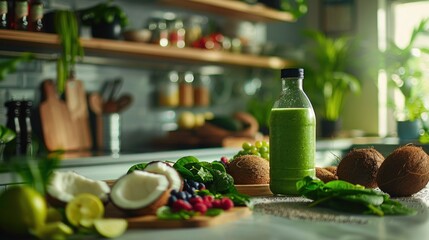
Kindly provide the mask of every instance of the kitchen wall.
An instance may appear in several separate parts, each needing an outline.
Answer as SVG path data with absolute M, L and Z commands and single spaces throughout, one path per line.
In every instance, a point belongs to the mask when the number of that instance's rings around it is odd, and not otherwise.
M 152 151 L 151 140 L 155 137 L 162 136 L 169 130 L 176 129 L 175 121 L 179 113 L 184 110 L 205 111 L 227 114 L 237 110 L 242 110 L 246 108 L 246 101 L 251 98 L 258 97 L 260 93 L 276 95 L 280 90 L 279 72 L 270 70 L 262 71 L 255 69 L 231 67 L 223 68 L 215 78 L 216 92 L 217 97 L 213 98 L 213 104 L 208 108 L 180 109 L 162 108 L 157 105 L 155 96 L 163 73 L 171 69 L 178 67 L 171 64 L 162 68 L 155 68 L 137 63 L 132 65 L 124 61 L 119 67 L 111 64 L 77 64 L 77 77 L 83 81 L 88 92 L 99 91 L 104 81 L 119 77 L 124 78 L 124 84 L 121 91 L 131 93 L 135 99 L 132 106 L 121 115 L 122 125 L 122 150 L 136 152 Z M 249 34 L 254 37 L 254 41 L 266 44 L 267 48 L 272 54 L 287 58 L 291 58 L 302 55 L 302 48 L 305 42 L 301 34 L 302 30 L 306 28 L 321 29 L 320 1 L 309 1 L 309 11 L 307 15 L 295 23 L 278 23 L 256 24 L 224 18 L 204 13 L 205 16 L 212 17 L 229 33 Z M 346 103 L 343 119 L 343 129 L 347 130 L 358 129 L 370 134 L 376 135 L 380 133 L 380 125 L 384 124 L 379 118 L 380 101 L 378 97 L 377 82 L 370 74 L 362 73 L 363 91 L 359 96 L 350 96 Z M 40 92 L 38 88 L 41 81 L 47 78 L 55 79 L 56 71 L 54 61 L 36 60 L 29 64 L 25 64 L 17 73 L 9 75 L 5 81 L 0 83 L 0 98 L 1 104 L 12 97 L 19 99 L 24 98 L 34 99 L 37 104 L 40 100 Z M 360 36 L 371 49 L 376 49 L 377 43 L 377 17 L 378 1 L 368 0 L 358 0 L 356 4 L 356 25 L 355 32 L 356 36 Z M 173 11 L 180 14 L 197 14 L 173 8 L 166 8 L 135 0 L 115 1 L 124 8 L 130 19 L 130 28 L 137 28 L 142 27 L 148 17 L 161 11 Z M 49 7 L 68 7 L 83 8 L 103 1 L 65 0 L 50 0 Z M 262 78 L 262 88 L 257 87 L 251 91 L 245 89 L 255 76 Z M 0 122 L 5 122 L 6 110 L 0 107 Z M 89 37 L 88 29 L 83 29 L 83 37 Z M 187 69 L 182 65 L 180 69 Z
M 201 69 L 191 65 L 187 66 L 164 65 L 160 68 L 155 68 L 135 61 L 131 62 L 123 61 L 118 67 L 109 62 L 101 64 L 77 64 L 76 69 L 76 77 L 83 81 L 87 92 L 99 91 L 105 81 L 120 77 L 125 81 L 120 93 L 130 93 L 135 98 L 131 107 L 121 114 L 122 134 L 122 150 L 130 152 L 143 152 L 152 150 L 151 142 L 154 138 L 163 136 L 168 131 L 176 128 L 175 121 L 180 112 L 188 110 L 199 112 L 209 111 L 220 114 L 229 114 L 235 111 L 246 109 L 246 101 L 257 94 L 260 87 L 251 84 L 255 75 L 261 78 L 264 87 L 275 88 L 275 95 L 279 92 L 280 84 L 277 71 L 253 69 L 237 67 L 213 68 L 219 73 L 212 77 L 212 105 L 207 108 L 167 108 L 158 106 L 156 96 L 159 85 L 169 70 L 190 70 Z M 55 61 L 43 60 L 35 60 L 28 64 L 23 64 L 16 73 L 8 75 L 5 81 L 0 82 L 0 121 L 6 123 L 6 110 L 2 104 L 9 99 L 31 99 L 35 101 L 36 108 L 40 100 L 40 92 L 39 85 L 43 79 L 56 79 Z M 296 23 L 278 24 L 264 24 L 239 21 L 203 13 L 206 16 L 213 18 L 229 34 L 239 34 L 251 36 L 255 42 L 269 43 L 277 48 L 270 51 L 282 50 L 277 51 L 277 55 L 286 56 L 295 50 L 294 42 L 298 42 L 300 37 L 295 34 Z M 147 18 L 162 11 L 173 11 L 179 14 L 202 14 L 200 13 L 187 12 L 180 9 L 162 7 L 139 1 L 128 0 L 115 2 L 124 8 L 130 20 L 129 28 L 138 28 L 143 26 Z M 80 9 L 103 1 L 82 1 L 53 0 L 48 2 L 48 8 L 59 8 L 74 7 Z M 82 37 L 90 37 L 88 29 L 82 28 Z

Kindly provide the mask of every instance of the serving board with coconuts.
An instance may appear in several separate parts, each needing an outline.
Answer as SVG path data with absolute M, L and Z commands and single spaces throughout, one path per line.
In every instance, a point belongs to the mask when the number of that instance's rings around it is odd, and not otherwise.
M 47 199 L 51 206 L 63 208 L 75 197 L 83 193 L 91 193 L 100 199 L 105 204 L 105 218 L 122 218 L 127 220 L 129 228 L 180 228 L 207 227 L 230 222 L 250 215 L 252 211 L 246 206 L 234 206 L 234 202 L 228 197 L 217 194 L 212 196 L 208 189 L 204 185 L 185 179 L 169 162 L 156 161 L 132 166 L 126 174 L 116 180 L 98 181 L 90 179 L 70 171 L 66 172 L 56 171 L 52 173 L 47 189 Z M 195 184 L 199 185 L 198 190 L 208 195 L 196 195 L 190 196 L 189 189 L 195 192 Z M 179 195 L 184 197 L 176 199 L 171 203 L 174 191 L 175 197 Z M 185 157 L 185 160 L 196 159 L 192 157 Z M 194 185 L 190 187 L 191 181 Z

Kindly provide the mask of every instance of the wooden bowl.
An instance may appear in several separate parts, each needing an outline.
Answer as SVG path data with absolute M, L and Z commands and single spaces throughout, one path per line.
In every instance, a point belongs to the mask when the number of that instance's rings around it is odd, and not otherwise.
M 136 30 L 128 30 L 123 33 L 123 36 L 125 40 L 135 42 L 149 42 L 152 34 L 150 30 L 146 29 L 140 29 Z

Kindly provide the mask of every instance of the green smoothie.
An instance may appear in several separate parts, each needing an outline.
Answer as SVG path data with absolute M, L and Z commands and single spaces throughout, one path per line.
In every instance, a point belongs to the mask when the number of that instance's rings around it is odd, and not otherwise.
M 312 108 L 274 108 L 271 110 L 270 125 L 270 189 L 274 194 L 293 195 L 297 195 L 296 182 L 306 176 L 315 176 L 315 162 L 316 136 L 315 117 Z

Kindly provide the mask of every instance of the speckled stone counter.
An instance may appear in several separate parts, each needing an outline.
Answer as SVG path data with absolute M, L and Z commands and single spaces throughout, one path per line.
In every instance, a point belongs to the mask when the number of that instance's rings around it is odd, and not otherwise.
M 305 205 L 310 201 L 301 197 L 261 197 L 253 198 L 255 205 L 252 216 L 230 223 L 208 228 L 157 230 L 131 230 L 119 239 L 131 240 L 138 239 L 169 239 L 182 240 L 193 239 L 216 240 L 222 239 L 247 240 L 276 240 L 280 239 L 297 240 L 330 240 L 334 239 L 345 240 L 422 240 L 429 239 L 429 188 L 426 188 L 409 198 L 395 198 L 408 206 L 416 209 L 418 213 L 413 216 L 388 216 L 382 217 L 351 214 L 320 208 L 309 208 Z

